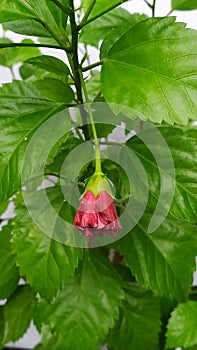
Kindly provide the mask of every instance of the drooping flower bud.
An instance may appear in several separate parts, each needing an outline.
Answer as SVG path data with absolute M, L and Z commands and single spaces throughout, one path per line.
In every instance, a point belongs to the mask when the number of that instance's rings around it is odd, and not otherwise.
M 80 206 L 76 214 L 74 221 L 74 226 L 83 233 L 86 237 L 103 236 L 103 234 L 110 234 L 117 238 L 117 230 L 120 230 L 122 227 L 119 220 L 114 204 L 111 189 L 109 180 L 107 179 L 105 175 L 100 175 L 94 174 L 89 181 L 86 187 L 86 189 L 81 201 Z

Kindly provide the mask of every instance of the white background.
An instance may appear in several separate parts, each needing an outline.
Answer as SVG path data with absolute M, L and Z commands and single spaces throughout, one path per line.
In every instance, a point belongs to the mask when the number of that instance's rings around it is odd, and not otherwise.
M 177 17 L 177 21 L 179 21 L 187 23 L 187 26 L 191 28 L 197 29 L 197 10 L 193 11 L 176 11 L 171 14 Z M 25 336 L 18 342 L 14 345 L 17 346 L 24 347 L 33 349 L 34 345 L 39 342 L 39 336 L 35 328 L 32 325 Z M 147 6 L 143 0 L 134 0 L 124 4 L 121 6 L 128 10 L 132 13 L 136 12 L 140 13 L 144 13 L 151 16 L 151 10 Z M 171 8 L 170 3 L 171 5 L 171 0 L 157 0 L 156 5 L 156 16 L 165 16 L 169 12 Z M 0 84 L 12 81 L 12 77 L 9 69 L 4 67 L 0 66 Z M 54 55 L 63 59 L 64 59 L 64 56 L 58 52 L 58 54 L 54 50 L 46 49 L 42 49 L 42 52 L 46 54 Z M 16 41 L 21 41 L 23 37 L 19 35 L 9 32 L 5 35 Z M 98 58 L 95 50 L 91 50 L 91 56 L 90 58 L 92 62 L 97 61 Z M 18 64 L 14 68 L 14 72 L 17 78 L 18 76 Z M 197 275 L 195 275 L 195 282 L 197 285 Z M 2 29 L 0 27 L 0 38 L 2 34 Z M 107 1 L 111 2 L 110 0 L 106 0 Z

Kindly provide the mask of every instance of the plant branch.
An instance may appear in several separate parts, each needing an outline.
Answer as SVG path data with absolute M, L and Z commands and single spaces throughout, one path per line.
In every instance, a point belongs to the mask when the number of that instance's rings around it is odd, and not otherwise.
M 171 9 L 167 14 L 166 17 L 170 15 L 171 14 L 173 14 L 171 13 L 175 10 Z
M 152 8 L 152 5 L 146 0 L 144 0 L 148 7 Z
M 0 43 L 0 50 L 1 48 L 18 47 L 43 47 L 62 50 L 66 51 L 67 53 L 71 53 L 72 51 L 73 50 L 69 47 L 65 48 L 64 46 L 64 48 L 57 45 L 42 44 L 30 43 Z
M 78 49 L 78 32 L 76 23 L 75 19 L 74 6 L 73 0 L 69 0 L 70 8 L 71 6 L 72 11 L 70 14 L 70 20 L 72 39 L 72 48 L 73 56 L 72 54 L 73 70 L 73 74 L 74 76 L 77 93 L 78 102 L 81 103 L 83 103 L 82 91 L 80 77 L 79 68 Z
M 156 0 L 153 0 L 153 4 L 150 4 L 148 0 L 144 0 L 144 1 L 147 5 L 150 9 L 151 7 L 152 13 L 152 17 L 155 17 L 155 12 Z
M 81 21 L 80 26 L 83 27 L 84 23 L 86 23 L 91 12 L 96 2 L 96 0 L 92 0 L 88 8 L 87 9 L 87 10 L 84 15 Z
M 92 112 L 88 94 L 85 83 L 83 77 L 82 71 L 78 72 L 80 73 L 81 84 L 83 89 L 84 94 L 87 105 L 87 107 L 91 123 L 93 134 L 95 146 L 95 173 L 98 174 L 103 174 L 102 171 L 101 160 L 100 145 L 96 129 Z
M 102 63 L 105 61 L 102 60 L 97 62 L 96 62 L 87 66 L 83 68 L 82 67 L 82 72 L 87 72 L 85 71 L 91 70 L 91 69 L 96 67 L 102 65 Z
M 71 11 L 72 10 L 68 7 L 64 7 L 66 6 L 62 5 L 62 3 L 61 3 L 57 0 L 49 0 L 52 1 L 55 5 L 56 3 L 57 7 L 59 7 L 62 11 L 63 12 L 67 15 L 70 15 Z
M 93 21 L 98 18 L 109 12 L 123 3 L 129 0 L 120 0 L 119 2 L 111 6 L 107 9 L 98 13 L 98 14 L 90 18 L 90 19 L 83 23 L 82 22 L 77 26 L 78 30 L 80 30 L 85 26 Z
M 50 27 L 45 21 L 41 20 L 38 22 L 41 23 L 41 24 L 48 32 L 62 48 L 64 50 L 67 52 L 67 47 L 66 43 L 67 44 L 64 39 L 59 38 L 59 37 Z M 68 38 L 66 38 L 68 42 Z M 66 35 L 66 32 L 65 33 Z
M 82 119 L 85 139 L 88 139 L 88 135 L 87 122 L 86 112 L 83 105 L 83 99 L 81 83 L 81 79 L 79 70 L 80 64 L 79 66 L 78 49 L 78 31 L 76 21 L 75 19 L 74 2 L 73 0 L 69 0 L 69 5 L 71 10 L 69 17 L 70 17 L 70 21 L 72 40 L 72 55 L 68 55 L 69 63 L 70 61 L 72 71 L 74 78 L 77 96 L 77 101 L 78 105 L 81 105 L 81 107 L 79 106 L 80 111 Z
M 156 4 L 156 0 L 153 0 L 152 11 L 152 17 L 155 17 L 155 12 Z

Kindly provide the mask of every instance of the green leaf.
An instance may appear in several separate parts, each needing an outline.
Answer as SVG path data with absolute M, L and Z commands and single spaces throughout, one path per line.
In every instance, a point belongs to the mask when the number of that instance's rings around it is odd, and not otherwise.
M 15 64 L 21 62 L 23 62 L 29 58 L 34 57 L 32 56 L 37 56 L 41 54 L 38 48 L 34 47 L 8 47 L 10 48 L 5 48 L 0 50 L 0 65 L 4 66 L 11 67 Z M 0 43 L 12 43 L 12 40 L 11 40 L 7 38 L 0 38 Z M 24 40 L 20 42 L 25 44 L 30 43 L 34 44 L 33 40 L 28 39 L 24 39 Z
M 14 32 L 19 34 L 28 36 L 45 37 L 50 37 L 50 35 L 49 33 L 40 22 L 33 21 L 30 19 L 21 19 L 19 20 L 18 20 L 6 22 L 3 25 L 4 29 L 13 31 Z
M 174 219 L 167 218 L 159 228 L 153 233 L 147 233 L 147 228 L 151 218 L 151 214 L 146 213 L 134 229 L 118 242 L 117 245 L 124 257 L 127 264 L 137 279 L 145 288 L 149 288 L 158 295 L 173 299 L 182 300 L 188 296 L 193 279 L 193 272 L 195 269 L 195 258 L 197 251 L 197 233 L 195 225 L 177 223 Z
M 166 348 L 182 347 L 182 346 L 186 348 L 197 344 L 197 335 L 196 331 L 197 327 L 197 302 L 193 301 L 189 301 L 179 305 L 172 313 L 167 328 L 167 341 Z
M 44 79 L 47 78 L 52 78 L 60 80 L 65 83 L 67 84 L 68 82 L 68 76 L 70 73 L 69 69 L 66 64 L 62 61 L 55 57 L 46 55 L 42 55 L 42 56 L 35 57 L 28 60 L 20 67 L 20 74 L 23 80 L 27 80 L 32 83 L 38 80 Z
M 26 276 L 27 282 L 44 298 L 48 300 L 52 299 L 56 295 L 58 290 L 62 288 L 69 280 L 70 276 L 74 274 L 75 269 L 78 264 L 78 259 L 82 257 L 83 250 L 82 249 L 70 247 L 60 243 L 53 239 L 52 239 L 39 229 L 32 220 L 24 204 L 19 204 L 16 204 L 16 213 L 17 215 L 14 221 L 12 244 L 17 256 L 17 261 L 20 267 L 21 274 Z M 68 216 L 68 211 L 64 201 L 64 197 L 59 188 L 60 187 L 53 187 L 46 190 L 50 201 L 58 213 L 66 212 Z M 40 216 L 43 212 L 46 220 L 47 216 L 46 208 L 41 208 Z M 54 228 L 56 223 L 54 222 Z
M 43 97 L 47 98 L 52 101 L 56 102 L 71 103 L 74 99 L 74 93 L 69 84 L 67 84 L 62 81 L 58 79 L 50 78 L 45 78 L 42 80 L 36 80 L 33 84 Z
M 125 296 L 122 307 L 120 310 L 120 316 L 114 328 L 110 331 L 109 335 L 109 339 L 108 343 L 110 348 L 120 350 L 130 349 L 135 350 L 143 349 L 150 350 L 159 350 L 158 337 L 160 330 L 160 306 L 158 301 L 151 292 L 144 289 L 135 283 L 131 283 L 127 282 L 124 289 L 125 291 Z
M 57 150 L 56 155 L 54 152 L 50 158 L 50 154 L 46 162 L 45 171 L 46 173 L 50 173 L 60 175 L 62 166 L 67 156 L 76 146 L 80 145 L 82 141 L 79 139 L 75 137 L 74 138 L 72 133 L 66 135 L 68 135 L 68 137 L 65 142 L 60 145 Z
M 75 276 L 71 279 L 62 292 L 58 293 L 57 298 L 49 305 L 42 301 L 41 302 L 35 317 L 36 325 L 41 328 L 42 323 L 46 324 L 50 323 L 52 332 L 57 333 L 62 339 L 62 348 L 66 348 L 70 350 L 91 350 L 95 348 L 99 340 L 103 340 L 108 331 L 114 324 L 114 320 L 118 318 L 120 302 L 123 297 L 122 283 L 118 274 L 113 267 L 105 257 L 100 250 L 93 250 L 87 251 L 83 263 L 76 272 Z
M 1 107 L 0 105 L 0 137 L 1 141 L 0 150 L 0 159 L 1 163 L 0 174 L 0 199 L 3 200 L 11 196 L 21 187 L 20 178 L 25 150 L 32 134 L 37 130 L 42 123 L 58 110 L 62 109 L 62 104 L 53 102 L 50 101 L 41 97 L 37 90 L 30 85 L 20 81 L 15 81 L 11 84 L 4 84 L 0 90 Z
M 190 29 L 185 29 L 185 24 L 181 23 L 175 23 L 175 18 L 171 17 L 149 19 L 138 23 L 125 33 L 114 45 L 111 49 L 102 66 L 101 79 L 103 95 L 107 102 L 115 103 L 128 106 L 135 110 L 140 118 L 144 119 L 147 118 L 154 122 L 160 122 L 164 120 L 171 124 L 178 123 L 183 125 L 187 124 L 189 119 L 196 120 L 197 106 L 197 77 L 196 73 L 197 57 L 196 53 L 197 41 L 197 31 Z
M 133 16 L 127 11 L 121 8 L 117 8 L 119 9 L 115 9 L 108 13 L 91 22 L 86 26 L 82 29 L 81 34 L 79 40 L 84 43 L 88 45 L 92 45 L 93 46 L 98 47 L 99 41 L 104 39 L 107 35 L 108 36 L 111 31 L 115 32 L 119 27 L 124 26 L 125 30 L 132 26 L 132 20 Z
M 2 350 L 3 346 L 4 335 L 5 329 L 5 323 L 3 311 L 3 306 L 0 306 L 0 347 Z
M 197 9 L 197 1 L 195 0 L 172 0 L 172 9 L 175 10 L 192 10 Z
M 95 98 L 97 94 L 101 91 L 100 76 L 100 72 L 95 70 L 91 72 L 91 75 L 87 81 L 86 79 L 86 86 L 88 93 L 91 98 Z
M 42 342 L 37 345 L 34 349 L 35 350 L 46 350 L 50 349 L 57 350 L 62 350 L 62 346 L 59 334 L 55 333 L 53 334 L 51 333 L 49 325 L 45 326 L 44 327 L 43 325 L 41 334 L 42 338 Z
M 19 25 L 19 31 L 17 31 L 17 27 L 15 22 L 11 30 L 16 30 L 16 32 L 21 33 L 21 26 L 25 23 L 22 34 L 25 35 L 32 35 L 36 36 L 39 32 L 40 26 L 35 25 L 34 21 L 42 24 L 42 25 L 50 35 L 52 31 L 57 38 L 61 38 L 66 41 L 67 39 L 64 31 L 66 27 L 67 17 L 53 2 L 45 0 L 40 1 L 38 0 L 33 1 L 31 0 L 21 0 L 17 1 L 12 0 L 8 1 L 1 1 L 0 8 L 0 23 L 18 21 Z M 29 20 L 34 20 L 32 25 L 31 22 L 24 22 L 24 20 Z M 61 0 L 66 7 L 68 1 Z M 22 20 L 22 23 L 19 21 Z M 8 28 L 11 29 L 11 26 Z
M 35 69 L 40 68 L 48 72 L 54 73 L 57 77 L 61 77 L 68 80 L 68 76 L 70 72 L 68 67 L 64 62 L 57 58 L 52 56 L 46 55 L 41 55 L 43 56 L 34 57 L 27 60 L 26 63 L 31 64 Z
M 0 277 L 0 299 L 4 299 L 9 297 L 17 287 L 19 279 L 19 273 L 18 268 L 16 265 L 16 261 L 14 252 L 12 250 L 10 242 L 11 236 L 11 229 L 12 231 L 11 225 L 6 225 L 8 226 L 3 226 L 2 231 L 0 231 Z
M 197 211 L 197 189 L 196 185 L 197 179 L 197 129 L 190 127 L 183 129 L 177 127 L 172 129 L 170 126 L 165 125 L 157 128 L 166 141 L 171 153 L 174 162 L 176 177 L 176 183 L 174 197 L 172 205 L 170 209 L 170 213 L 177 218 L 196 223 L 197 219 L 196 213 Z M 160 177 L 157 162 L 150 149 L 136 136 L 129 140 L 126 144 L 137 156 L 144 167 L 148 178 L 150 195 L 149 204 L 153 208 L 155 208 L 160 194 Z M 162 184 L 167 194 L 168 188 L 168 182 Z M 150 130 L 150 135 L 147 134 L 149 131 L 146 131 L 146 135 L 150 140 L 152 131 Z M 162 151 L 159 152 L 162 159 Z M 165 169 L 163 169 L 163 174 L 165 173 Z
M 133 26 L 137 23 L 147 19 L 148 17 L 144 14 L 140 14 L 137 13 L 133 14 L 129 14 L 129 16 L 125 14 L 122 18 L 122 19 L 123 20 L 119 19 L 120 24 L 113 29 L 115 30 L 110 31 L 107 36 L 105 36 L 104 40 L 101 46 L 100 53 L 100 55 L 101 59 L 105 58 L 108 54 L 111 48 L 122 36 L 124 34 Z M 120 10 L 119 8 L 118 11 Z
M 22 337 L 23 334 L 25 333 L 29 326 L 34 314 L 36 305 L 35 293 L 32 290 L 29 285 L 20 285 L 4 306 L 3 309 L 5 321 L 5 330 L 4 343 L 11 341 L 15 341 Z
M 0 215 L 3 215 L 1 214 L 5 213 L 6 210 L 8 206 L 9 202 L 10 201 L 6 200 L 0 203 Z M 0 218 L 0 221 L 4 219 Z

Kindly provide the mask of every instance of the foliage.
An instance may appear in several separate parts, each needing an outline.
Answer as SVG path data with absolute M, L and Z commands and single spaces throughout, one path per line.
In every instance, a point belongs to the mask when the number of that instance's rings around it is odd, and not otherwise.
M 174 16 L 154 17 L 155 5 L 145 1 L 152 11 L 152 18 L 136 13 L 133 5 L 132 14 L 120 6 L 124 1 L 82 0 L 79 7 L 75 9 L 73 0 L 8 0 L 0 0 L 0 20 L 4 33 L 0 41 L 0 65 L 8 68 L 13 75 L 18 66 L 19 78 L 0 87 L 0 211 L 2 227 L 0 233 L 0 299 L 4 301 L 0 307 L 0 350 L 10 341 L 15 341 L 22 337 L 32 321 L 41 335 L 41 340 L 34 350 L 100 350 L 105 343 L 110 350 L 127 349 L 161 350 L 174 348 L 197 349 L 197 297 L 196 288 L 192 286 L 197 250 L 197 130 L 194 122 L 197 118 L 197 31 L 186 28 L 186 23 L 178 23 Z M 94 103 L 93 114 L 95 118 L 97 132 L 102 144 L 102 162 L 103 170 L 115 187 L 114 197 L 121 224 L 129 229 L 114 241 L 114 237 L 107 236 L 103 245 L 102 237 L 86 240 L 72 226 L 81 195 L 84 191 L 84 184 L 94 171 L 94 154 L 92 144 L 95 134 L 90 122 L 91 114 L 85 103 Z M 172 10 L 197 10 L 196 1 L 171 0 Z M 14 205 L 14 217 L 6 222 L 3 215 L 10 202 Z M 12 42 L 6 30 L 23 35 L 22 42 Z M 92 47 L 97 50 L 101 61 L 91 63 L 89 55 Z M 153 215 L 159 224 L 153 232 L 148 231 Z M 118 124 L 124 141 L 114 139 Z M 42 47 L 53 48 L 54 54 L 43 54 Z M 158 206 L 162 193 L 164 216 Z M 102 114 L 97 110 L 99 104 Z

